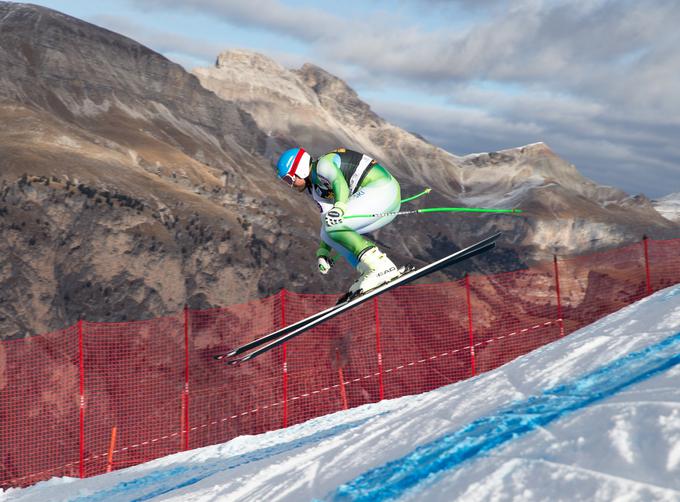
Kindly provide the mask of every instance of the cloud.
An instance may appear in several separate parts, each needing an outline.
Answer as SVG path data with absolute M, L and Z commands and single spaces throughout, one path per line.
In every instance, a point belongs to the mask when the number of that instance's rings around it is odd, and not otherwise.
M 428 6 L 450 7 L 454 6 L 458 8 L 470 9 L 485 8 L 492 6 L 498 6 L 508 2 L 505 0 L 403 0 L 408 3 L 412 3 L 418 6 L 423 6 L 428 7 Z
M 474 1 L 402 0 L 394 10 L 378 17 L 368 4 L 365 16 L 348 18 L 310 2 L 290 4 L 279 0 L 234 1 L 194 0 L 179 3 L 167 0 L 132 0 L 141 9 L 174 9 L 213 16 L 233 25 L 245 25 L 297 41 L 305 47 L 312 62 L 340 76 L 359 90 L 382 90 L 387 96 L 397 87 L 408 88 L 413 101 L 398 105 L 374 100 L 369 104 L 397 124 L 422 134 L 454 152 L 491 150 L 544 140 L 584 172 L 600 182 L 609 178 L 631 192 L 641 183 L 640 166 L 648 166 L 652 172 L 643 177 L 650 194 L 658 195 L 665 190 L 680 191 L 680 155 L 675 145 L 680 132 L 680 34 L 680 3 L 666 0 L 590 0 L 582 2 L 567 0 Z M 448 106 L 418 106 L 418 95 L 440 97 Z M 469 14 L 469 24 L 459 22 L 464 13 Z M 184 50 L 197 52 L 184 40 Z
M 660 0 L 637 4 L 629 0 L 580 2 L 523 0 L 514 2 L 484 2 L 507 6 L 465 30 L 427 27 L 427 6 L 446 2 L 429 0 L 404 2 L 421 7 L 424 21 L 417 23 L 402 13 L 392 13 L 384 20 L 371 15 L 349 19 L 307 6 L 290 7 L 278 0 L 255 0 L 248 2 L 229 0 L 190 0 L 178 3 L 170 0 L 132 0 L 133 4 L 142 9 L 172 9 L 217 16 L 226 22 L 275 32 L 303 42 L 314 43 L 313 48 L 322 59 L 356 65 L 388 77 L 414 81 L 443 82 L 489 79 L 508 82 L 541 83 L 586 90 L 593 82 L 600 88 L 607 77 L 631 78 L 629 69 L 643 63 L 647 68 L 644 74 L 653 77 L 680 41 L 680 34 L 675 28 L 680 20 L 680 7 Z M 456 5 L 468 6 L 470 2 L 458 1 Z
M 486 110 L 472 108 L 406 104 L 399 102 L 375 100 L 372 108 L 382 116 L 408 130 L 417 131 L 433 143 L 443 147 L 452 153 L 461 155 L 469 153 L 501 149 L 534 142 L 545 133 L 539 124 L 523 119 L 515 120 L 488 113 Z
M 504 149 L 540 141 L 544 141 L 561 156 L 577 166 L 583 175 L 601 184 L 612 185 L 634 194 L 642 192 L 652 197 L 658 197 L 666 193 L 680 191 L 677 160 L 680 156 L 680 146 L 669 145 L 667 139 L 672 132 L 666 130 L 664 140 L 653 136 L 636 139 L 626 127 L 612 135 L 611 128 L 598 122 L 603 119 L 598 115 L 593 116 L 592 123 L 582 124 L 577 115 L 559 120 L 559 114 L 549 126 L 540 117 L 525 113 L 503 115 L 473 108 L 449 108 L 433 106 L 406 105 L 397 102 L 377 101 L 373 103 L 374 111 L 407 129 L 419 132 L 432 142 L 458 155 Z
M 176 33 L 157 30 L 133 21 L 125 17 L 109 15 L 98 15 L 93 17 L 88 21 L 129 37 L 165 55 L 171 54 L 175 55 L 172 59 L 181 64 L 193 66 L 206 60 L 214 60 L 223 47 L 198 39 L 181 35 Z
M 141 9 L 152 10 L 175 10 L 217 16 L 226 22 L 237 25 L 275 31 L 303 41 L 311 42 L 326 37 L 329 32 L 328 28 L 338 18 L 314 7 L 308 7 L 295 9 L 288 7 L 276 0 L 250 0 L 246 2 L 238 0 L 186 0 L 178 3 L 173 0 L 132 0 L 131 4 Z

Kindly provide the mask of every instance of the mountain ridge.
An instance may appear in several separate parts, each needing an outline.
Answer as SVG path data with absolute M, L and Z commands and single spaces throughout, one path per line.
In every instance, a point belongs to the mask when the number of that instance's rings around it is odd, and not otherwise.
M 389 123 L 375 114 L 345 82 L 315 65 L 305 64 L 299 69 L 288 70 L 266 56 L 250 51 L 222 51 L 215 68 L 198 68 L 194 71 L 205 87 L 247 109 L 258 124 L 270 134 L 271 140 L 280 149 L 299 144 L 317 155 L 339 145 L 368 152 L 389 167 L 407 189 L 413 191 L 424 185 L 433 186 L 440 196 L 439 205 L 487 205 L 499 208 L 502 204 L 532 208 L 532 221 L 519 221 L 511 231 L 522 236 L 514 242 L 533 246 L 538 256 L 547 256 L 553 252 L 568 253 L 617 245 L 659 228 L 659 235 L 668 235 L 676 230 L 656 212 L 648 199 L 638 196 L 632 197 L 617 188 L 599 185 L 581 175 L 574 165 L 563 160 L 543 142 L 498 151 L 460 156 L 442 149 Z M 588 226 L 590 217 L 599 236 L 596 240 L 563 238 L 565 220 L 575 231 Z M 254 91 L 265 87 L 276 89 L 286 88 L 287 94 L 306 95 L 305 103 L 276 98 L 278 94 Z M 466 234 L 472 233 L 472 226 L 453 228 Z M 611 239 L 600 230 L 605 227 L 611 229 Z M 574 223 L 572 213 L 576 213 L 581 219 Z M 355 132 L 348 140 L 348 130 Z M 317 99 L 308 97 L 312 91 Z M 258 70 L 249 73 L 250 66 Z M 505 220 L 493 220 L 502 225 Z

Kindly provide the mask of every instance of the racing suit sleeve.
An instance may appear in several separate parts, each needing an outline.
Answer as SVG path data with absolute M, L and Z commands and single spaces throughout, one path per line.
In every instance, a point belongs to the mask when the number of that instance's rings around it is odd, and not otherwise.
M 340 208 L 344 213 L 350 194 L 349 187 L 340 169 L 340 156 L 335 153 L 330 153 L 319 158 L 317 165 L 317 176 L 327 181 L 333 192 L 334 200 L 334 206 Z
M 327 244 L 323 241 L 321 241 L 318 248 L 316 253 L 316 257 L 329 257 L 331 253 L 332 248 Z

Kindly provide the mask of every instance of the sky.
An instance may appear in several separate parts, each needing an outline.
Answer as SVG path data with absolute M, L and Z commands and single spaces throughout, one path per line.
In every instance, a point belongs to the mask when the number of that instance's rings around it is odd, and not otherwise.
M 239 0 L 39 0 L 35 2 L 131 37 L 189 69 L 212 66 L 221 51 L 236 48 L 258 51 L 293 69 L 309 61 L 346 81 L 376 113 L 398 126 L 421 135 L 456 155 L 495 151 L 542 141 L 593 181 L 656 198 L 680 191 L 680 4 L 675 0 L 400 0 L 387 1 Z

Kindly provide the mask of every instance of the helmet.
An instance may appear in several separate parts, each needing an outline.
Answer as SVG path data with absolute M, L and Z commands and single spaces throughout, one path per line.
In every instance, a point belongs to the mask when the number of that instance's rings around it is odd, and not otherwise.
M 279 159 L 276 167 L 278 177 L 292 185 L 296 176 L 303 178 L 307 178 L 310 173 L 311 156 L 302 148 L 293 148 L 284 152 Z

